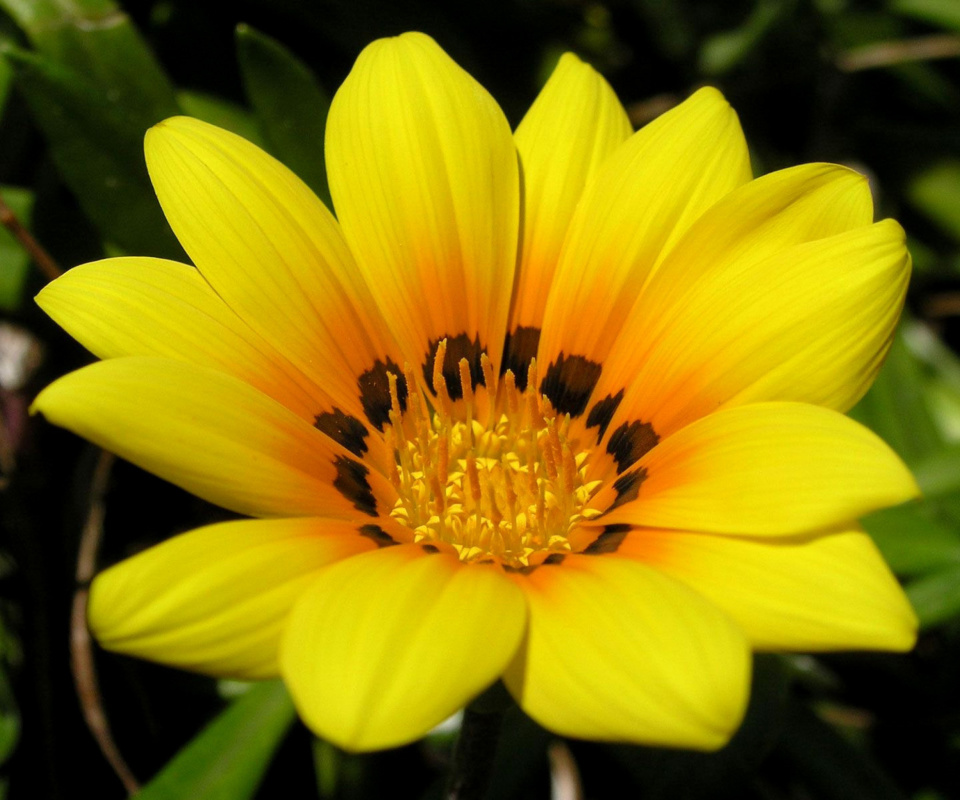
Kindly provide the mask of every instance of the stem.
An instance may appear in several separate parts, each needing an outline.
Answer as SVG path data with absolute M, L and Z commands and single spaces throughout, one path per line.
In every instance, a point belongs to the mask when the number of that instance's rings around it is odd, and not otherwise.
M 960 37 L 952 34 L 934 34 L 908 39 L 880 42 L 855 48 L 839 54 L 835 62 L 841 71 L 853 72 L 913 62 L 957 57 L 960 53 Z
M 71 663 L 76 689 L 84 719 L 101 751 L 129 795 L 137 794 L 140 786 L 120 753 L 114 740 L 103 707 L 96 672 L 90 636 L 86 621 L 89 582 L 93 577 L 102 531 L 104 512 L 104 497 L 114 459 L 112 454 L 101 451 L 94 473 L 91 489 L 90 507 L 81 538 L 76 572 L 77 588 L 74 595 L 71 617 L 70 634 Z
M 34 262 L 40 271 L 48 281 L 58 278 L 63 272 L 56 262 L 23 225 L 12 210 L 0 195 L 0 222 L 17 240 Z
M 480 800 L 484 797 L 489 784 L 504 714 L 504 708 L 486 708 L 481 711 L 469 705 L 465 710 L 460 732 L 455 746 L 451 768 L 445 795 L 446 800 Z

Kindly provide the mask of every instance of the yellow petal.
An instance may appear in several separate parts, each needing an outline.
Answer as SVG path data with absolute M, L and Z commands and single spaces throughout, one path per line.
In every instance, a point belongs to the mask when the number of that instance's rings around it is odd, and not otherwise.
M 241 513 L 256 516 L 322 516 L 369 521 L 377 513 L 378 499 L 395 497 L 391 485 L 321 433 L 270 398 L 230 376 L 184 362 L 153 358 L 130 357 L 98 362 L 57 380 L 38 395 L 33 407 L 55 424 L 61 425 L 149 471 L 213 503 Z
M 617 550 L 618 555 L 639 559 L 691 586 L 729 614 L 749 637 L 754 648 L 808 651 L 850 649 L 909 650 L 916 640 L 917 620 L 908 600 L 868 536 L 858 530 L 849 529 L 809 538 L 764 540 L 642 528 L 629 534 Z
M 244 520 L 207 526 L 175 537 L 100 573 L 92 584 L 88 610 L 90 628 L 104 648 L 170 665 L 217 675 L 249 679 L 271 677 L 278 674 L 277 655 L 283 627 L 291 608 L 322 566 L 377 547 L 373 540 L 360 534 L 356 526 L 332 520 L 306 518 L 273 520 Z
M 228 373 L 270 396 L 356 454 L 379 466 L 382 471 L 393 464 L 393 457 L 363 414 L 360 419 L 343 411 L 340 403 L 294 365 L 232 311 L 193 266 L 158 259 L 130 257 L 109 259 L 75 267 L 45 287 L 37 297 L 38 304 L 76 339 L 100 358 L 131 356 L 154 356 L 182 360 Z M 356 413 L 355 398 L 347 400 Z
M 846 410 L 867 390 L 888 349 L 903 302 L 910 271 L 902 228 L 892 220 L 841 230 L 870 212 L 865 183 L 855 174 L 825 165 L 810 165 L 756 180 L 705 215 L 668 257 L 634 308 L 607 363 L 595 396 L 614 396 L 626 386 L 626 392 L 610 430 L 628 420 L 644 420 L 663 436 L 724 405 L 773 400 L 801 401 Z
M 641 129 L 610 155 L 588 186 L 574 214 L 547 303 L 538 360 L 542 369 L 578 371 L 570 359 L 579 358 L 595 364 L 602 363 L 646 280 L 671 247 L 699 216 L 725 195 L 750 179 L 749 157 L 737 117 L 718 92 L 708 87 Z
M 349 750 L 371 750 L 401 745 L 420 737 L 495 681 L 515 652 L 527 620 L 522 593 L 493 565 L 463 565 L 452 555 L 425 552 L 420 546 L 409 545 L 387 548 L 344 561 L 325 569 L 294 609 L 281 646 L 281 671 L 302 717 L 317 734 Z
M 108 259 L 75 267 L 45 287 L 36 298 L 39 306 L 73 337 L 98 357 L 151 356 L 184 360 L 232 374 L 287 406 L 301 417 L 312 422 L 324 401 L 330 402 L 322 392 L 230 310 L 194 267 L 174 262 L 148 258 L 133 257 Z
M 454 400 L 461 395 L 457 364 L 461 356 L 470 360 L 475 384 L 480 378 L 479 352 L 486 349 L 497 364 L 505 333 L 516 260 L 519 213 L 519 184 L 517 156 L 509 126 L 493 98 L 424 34 L 407 34 L 377 41 L 365 48 L 332 102 L 327 124 L 326 155 L 331 191 L 343 231 L 381 311 L 415 370 L 432 363 L 437 340 L 448 337 L 446 380 Z
M 527 639 L 503 678 L 512 694 L 528 714 L 553 732 L 573 737 L 713 750 L 725 744 L 742 719 L 749 693 L 750 653 L 744 636 L 723 613 L 680 583 L 641 563 L 613 556 L 568 556 L 561 564 L 540 567 L 527 576 L 516 576 L 530 606 Z
M 607 82 L 591 67 L 567 52 L 560 59 L 551 76 L 515 132 L 515 142 L 520 155 L 523 181 L 523 217 L 520 270 L 510 323 L 511 341 L 518 344 L 517 327 L 540 329 L 547 294 L 574 209 L 586 185 L 613 150 L 630 136 L 632 129 L 625 111 Z M 536 350 L 533 342 L 532 352 L 516 352 L 513 367 L 525 371 Z M 527 363 L 519 363 L 525 355 Z
M 242 320 L 331 395 L 346 412 L 358 417 L 364 413 L 358 381 L 365 372 L 389 358 L 402 365 L 402 360 L 377 313 L 335 220 L 319 199 L 298 178 L 277 161 L 238 136 L 191 118 L 179 117 L 162 122 L 147 133 L 145 149 L 152 182 L 170 225 L 205 279 Z
M 871 511 L 903 502 L 918 495 L 917 484 L 898 456 L 873 432 L 835 411 L 798 403 L 765 403 L 725 409 L 695 422 L 661 442 L 638 461 L 635 468 L 597 494 L 598 507 L 616 496 L 615 508 L 601 519 L 605 524 L 622 523 L 687 530 L 750 535 L 787 535 L 825 529 L 854 520 Z

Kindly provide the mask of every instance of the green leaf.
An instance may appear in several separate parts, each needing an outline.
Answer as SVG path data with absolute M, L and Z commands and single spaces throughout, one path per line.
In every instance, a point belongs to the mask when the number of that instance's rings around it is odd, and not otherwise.
M 19 307 L 30 266 L 30 257 L 13 235 L 4 228 L 0 228 L 0 309 L 13 310 Z M 34 201 L 34 194 L 28 190 L 11 187 L 0 187 L 0 194 L 5 202 L 25 227 L 29 227 Z
M 253 797 L 275 751 L 295 718 L 295 711 L 286 689 L 280 681 L 258 683 L 239 699 L 235 701 L 170 761 L 163 769 L 136 797 L 140 800 L 242 800 Z
M 148 177 L 142 152 L 143 128 L 103 95 L 102 90 L 75 72 L 29 52 L 7 48 L 5 56 L 14 69 L 16 85 L 26 101 L 34 119 L 48 141 L 52 156 L 63 178 L 75 195 L 83 209 L 105 238 L 130 253 L 183 259 L 183 254 L 163 216 Z
M 109 100 L 142 130 L 157 122 L 178 112 L 172 85 L 127 15 L 109 0 L 0 0 L 0 5 L 21 27 L 37 51 L 47 59 L 73 70 L 101 89 Z
M 960 162 L 953 160 L 944 160 L 914 178 L 908 187 L 907 194 L 913 205 L 946 233 L 960 242 Z
M 279 43 L 248 26 L 242 25 L 236 29 L 238 58 L 246 94 L 260 124 L 268 150 L 307 183 L 328 206 L 332 208 L 324 161 L 324 134 L 330 99 L 307 66 Z
M 793 4 L 779 0 L 759 0 L 745 22 L 736 29 L 715 34 L 705 40 L 699 53 L 699 66 L 702 73 L 709 75 L 723 74 L 739 64 L 754 50 L 774 24 L 784 13 L 792 8 Z
M 944 443 L 925 398 L 925 384 L 926 376 L 924 366 L 907 346 L 901 330 L 897 335 L 886 361 L 870 391 L 850 413 L 856 419 L 874 430 L 908 463 L 914 463 L 939 451 Z
M 898 574 L 906 576 L 916 576 L 947 567 L 960 567 L 960 531 L 943 525 L 931 518 L 927 504 L 915 502 L 873 513 L 862 520 L 863 526 L 874 540 L 892 570 Z
M 920 20 L 945 29 L 960 32 L 960 4 L 955 0 L 893 0 L 889 4 L 889 8 L 894 13 Z
M 926 628 L 948 621 L 960 615 L 960 566 L 931 573 L 913 581 L 905 587 L 907 595 L 920 621 L 921 627 Z
M 202 92 L 190 91 L 181 91 L 176 94 L 180 107 L 184 113 L 235 133 L 261 147 L 263 146 L 261 134 L 257 121 L 251 113 L 239 105 L 228 100 Z
M 960 491 L 960 446 L 955 445 L 940 450 L 912 464 L 912 471 L 920 487 L 924 497 L 928 499 L 946 496 Z

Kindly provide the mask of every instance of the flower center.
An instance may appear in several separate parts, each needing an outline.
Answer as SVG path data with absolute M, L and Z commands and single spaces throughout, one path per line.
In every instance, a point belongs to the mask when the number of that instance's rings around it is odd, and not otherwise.
M 537 392 L 536 361 L 531 361 L 526 390 L 518 390 L 512 370 L 504 373 L 498 393 L 493 366 L 485 354 L 481 357 L 486 397 L 475 396 L 467 358 L 458 362 L 463 399 L 452 403 L 442 371 L 447 346 L 443 339 L 436 350 L 432 382 L 436 397 L 435 407 L 428 407 L 419 393 L 411 390 L 406 411 L 401 413 L 395 374 L 388 375 L 392 405 L 388 438 L 398 465 L 392 480 L 399 496 L 390 516 L 413 530 L 416 543 L 447 543 L 455 549 L 462 561 L 495 560 L 515 568 L 539 564 L 552 553 L 571 552 L 570 533 L 579 522 L 597 517 L 602 511 L 587 507 L 602 482 L 585 480 L 588 452 L 568 437 L 570 415 L 557 416 L 548 399 Z M 417 385 L 409 368 L 404 372 L 408 388 Z

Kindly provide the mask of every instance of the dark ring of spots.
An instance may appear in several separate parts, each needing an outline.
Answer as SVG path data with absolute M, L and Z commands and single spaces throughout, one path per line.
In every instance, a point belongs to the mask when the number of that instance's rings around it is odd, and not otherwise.
M 560 553 L 553 553 L 548 556 L 544 560 L 541 565 L 558 565 L 563 563 L 566 558 L 566 554 Z
M 393 373 L 397 378 L 397 393 L 401 411 L 405 411 L 408 393 L 406 382 L 401 369 L 393 360 L 388 357 L 383 361 L 377 359 L 371 368 L 362 373 L 358 379 L 358 386 L 362 407 L 369 422 L 381 432 L 389 421 L 389 415 L 391 408 L 388 373 Z
M 606 525 L 603 531 L 594 542 L 593 542 L 582 552 L 587 555 L 597 555 L 616 552 L 632 528 L 632 526 L 625 524 Z
M 437 546 L 430 544 L 424 544 L 420 547 L 425 553 L 432 554 L 436 554 L 440 552 L 439 548 Z
M 337 473 L 333 485 L 357 510 L 374 517 L 378 516 L 376 509 L 376 501 L 367 478 L 369 471 L 365 466 L 354 460 L 343 456 L 337 456 L 333 462 Z
M 332 412 L 323 412 L 315 417 L 314 427 L 341 445 L 356 456 L 361 457 L 368 449 L 365 439 L 369 434 L 368 430 L 357 418 L 346 414 L 338 408 L 334 408 Z
M 588 414 L 586 423 L 588 428 L 598 427 L 597 444 L 601 442 L 611 421 L 616 410 L 624 397 L 624 389 L 621 389 L 615 396 L 608 395 L 603 399 L 593 405 Z
M 520 391 L 524 391 L 527 387 L 529 366 L 532 359 L 536 357 L 541 333 L 541 328 L 520 326 L 506 336 L 500 374 L 504 375 L 508 369 L 512 371 L 515 377 L 515 384 Z
M 617 497 L 605 512 L 608 513 L 618 507 L 637 498 L 639 494 L 640 487 L 646 478 L 647 474 L 646 468 L 642 468 L 622 476 L 615 481 L 612 486 L 617 493 Z
M 379 548 L 393 546 L 398 544 L 394 539 L 381 528 L 378 525 L 362 525 L 358 530 L 361 535 L 375 542 Z
M 578 355 L 568 357 L 561 353 L 558 357 L 547 369 L 540 386 L 540 392 L 546 396 L 559 414 L 568 414 L 572 417 L 578 417 L 585 411 L 587 403 L 599 379 L 602 369 L 601 365 Z
M 434 363 L 438 345 L 443 339 L 447 340 L 442 372 L 450 398 L 455 401 L 463 397 L 459 368 L 460 359 L 466 358 L 469 365 L 472 387 L 474 391 L 478 385 L 484 385 L 481 360 L 484 350 L 477 335 L 472 341 L 465 332 L 454 336 L 442 336 L 428 343 L 427 353 L 423 363 L 423 374 L 427 385 L 433 392 L 433 381 Z
M 613 432 L 607 444 L 607 450 L 617 462 L 618 466 L 617 472 L 620 474 L 627 470 L 643 456 L 659 443 L 660 439 L 650 424 L 638 421 L 634 421 L 630 423 L 624 423 Z

